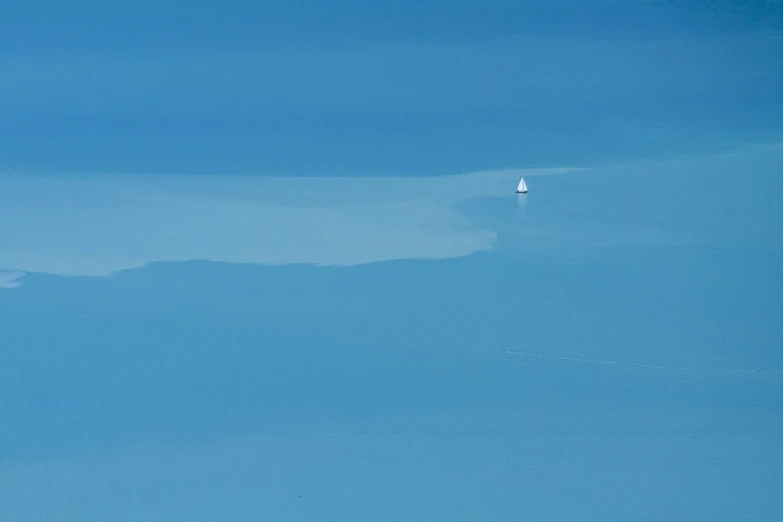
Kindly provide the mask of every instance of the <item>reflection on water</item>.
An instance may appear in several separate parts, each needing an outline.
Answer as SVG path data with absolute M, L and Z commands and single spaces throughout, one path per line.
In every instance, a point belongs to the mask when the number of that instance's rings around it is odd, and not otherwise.
M 516 194 L 517 204 L 518 207 L 524 210 L 527 204 L 527 194 L 523 194 L 520 193 Z

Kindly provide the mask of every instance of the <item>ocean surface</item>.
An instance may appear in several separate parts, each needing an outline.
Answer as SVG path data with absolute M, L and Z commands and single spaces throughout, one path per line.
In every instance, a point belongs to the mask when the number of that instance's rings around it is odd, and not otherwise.
M 0 519 L 15 522 L 483 521 L 778 521 L 783 519 L 783 210 L 783 59 L 783 46 L 770 12 L 749 8 L 733 18 L 664 18 L 656 25 L 640 10 L 632 21 L 638 31 L 572 12 L 573 32 L 530 21 L 521 37 L 505 24 L 500 2 L 473 26 L 468 3 L 427 32 L 415 24 L 432 13 L 389 8 L 388 30 L 373 40 L 357 29 L 338 39 L 311 18 L 273 11 L 299 29 L 299 39 L 272 31 L 253 41 L 250 22 L 218 37 L 192 29 L 214 14 L 203 6 L 179 21 L 192 30 L 171 38 L 162 20 L 143 26 L 164 51 L 152 53 L 139 42 L 96 44 L 125 26 L 105 25 L 94 34 L 52 33 L 57 12 L 44 19 L 36 44 L 0 52 L 8 77 L 0 86 L 3 136 L 0 161 Z M 369 11 L 350 11 L 367 29 L 381 25 Z M 92 15 L 106 22 L 118 15 L 111 10 Z M 513 193 L 521 175 L 530 193 Z M 481 21 L 497 33 L 477 33 Z

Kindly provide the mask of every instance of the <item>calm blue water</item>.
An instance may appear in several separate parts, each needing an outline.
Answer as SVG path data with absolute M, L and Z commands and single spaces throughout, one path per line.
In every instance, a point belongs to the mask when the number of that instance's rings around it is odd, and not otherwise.
M 783 274 L 781 270 L 783 71 L 774 7 L 760 2 L 724 9 L 626 7 L 624 24 L 610 18 L 611 2 L 580 11 L 566 2 L 541 11 L 503 3 L 367 8 L 345 1 L 331 11 L 316 6 L 239 8 L 211 30 L 217 12 L 202 5 L 186 15 L 163 3 L 160 18 L 119 23 L 123 13 L 95 5 L 80 16 L 51 9 L 33 26 L 26 6 L 17 8 L 6 32 L 14 42 L 31 33 L 36 43 L 11 45 L 0 53 L 8 77 L 0 84 L 0 419 L 0 519 L 12 521 L 473 521 L 780 520 L 783 515 Z M 522 174 L 531 190 L 525 197 L 512 193 Z M 67 29 L 90 22 L 92 33 Z

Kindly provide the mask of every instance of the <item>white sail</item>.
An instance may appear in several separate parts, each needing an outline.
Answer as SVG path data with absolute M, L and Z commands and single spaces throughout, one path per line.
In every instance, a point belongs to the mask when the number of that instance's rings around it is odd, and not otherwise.
M 521 178 L 521 179 L 516 190 L 517 193 L 527 193 L 528 191 L 524 178 Z

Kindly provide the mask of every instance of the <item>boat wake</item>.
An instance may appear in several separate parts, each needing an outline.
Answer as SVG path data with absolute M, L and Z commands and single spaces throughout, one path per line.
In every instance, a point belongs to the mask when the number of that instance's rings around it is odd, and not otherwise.
M 506 354 L 530 358 L 559 362 L 578 364 L 600 365 L 613 367 L 625 370 L 643 370 L 690 374 L 734 376 L 752 375 L 763 376 L 783 376 L 783 370 L 773 369 L 747 368 L 721 368 L 695 367 L 675 365 L 664 365 L 652 363 L 581 357 L 561 355 L 553 355 L 534 352 L 505 350 Z

